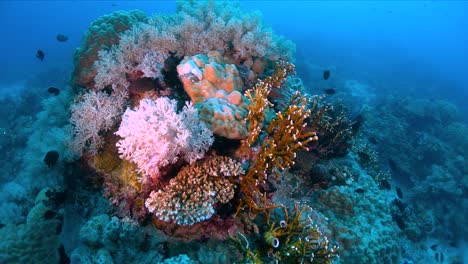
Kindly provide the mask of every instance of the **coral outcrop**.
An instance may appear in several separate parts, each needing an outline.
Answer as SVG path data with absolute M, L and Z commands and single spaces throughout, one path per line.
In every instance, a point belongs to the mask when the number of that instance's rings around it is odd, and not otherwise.
M 130 28 L 135 24 L 139 22 L 143 22 L 147 20 L 146 16 L 143 12 L 136 10 L 131 11 L 117 11 L 101 17 L 93 22 L 85 34 L 81 47 L 75 51 L 74 60 L 75 68 L 72 77 L 72 83 L 85 87 L 90 87 L 94 86 L 94 78 L 97 73 L 94 64 L 99 58 L 99 51 L 108 49 L 119 42 L 119 35 Z

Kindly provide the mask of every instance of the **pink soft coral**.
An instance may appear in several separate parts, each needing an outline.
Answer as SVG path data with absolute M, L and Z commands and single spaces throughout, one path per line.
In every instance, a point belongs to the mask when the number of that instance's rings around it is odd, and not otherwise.
M 134 162 L 138 166 L 138 170 L 145 176 L 142 180 L 147 180 L 147 177 L 156 178 L 160 176 L 160 168 L 176 162 L 180 157 L 184 158 L 187 162 L 191 163 L 198 159 L 202 158 L 213 142 L 213 137 L 212 133 L 203 122 L 198 119 L 198 112 L 190 103 L 186 105 L 181 113 L 177 114 L 176 109 L 176 101 L 168 99 L 167 97 L 162 97 L 155 100 L 147 98 L 140 101 L 139 105 L 135 110 L 127 109 L 122 118 L 122 122 L 116 134 L 122 138 L 116 143 L 117 145 L 121 158 Z

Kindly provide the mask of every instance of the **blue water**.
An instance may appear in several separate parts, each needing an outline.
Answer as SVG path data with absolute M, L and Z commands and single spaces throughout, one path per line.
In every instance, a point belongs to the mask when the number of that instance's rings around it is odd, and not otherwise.
M 240 7 L 246 11 L 260 11 L 264 22 L 276 33 L 296 43 L 295 61 L 296 70 L 309 95 L 323 94 L 325 89 L 333 89 L 337 92 L 324 100 L 331 103 L 342 100 L 350 120 L 363 115 L 365 120 L 346 155 L 317 162 L 321 166 L 341 172 L 330 176 L 326 189 L 313 177 L 316 166 L 307 167 L 307 173 L 293 172 L 301 175 L 301 186 L 309 185 L 296 193 L 294 199 L 305 203 L 317 210 L 316 221 L 325 228 L 330 240 L 340 246 L 340 258 L 333 259 L 334 263 L 468 263 L 467 229 L 468 199 L 468 106 L 465 101 L 468 96 L 468 2 L 461 1 L 239 1 Z M 4 164 L 0 171 L 1 200 L 0 231 L 7 239 L 0 243 L 0 262 L 11 261 L 24 264 L 25 259 L 10 257 L 7 248 L 14 247 L 27 254 L 44 243 L 57 250 L 62 245 L 67 256 L 77 255 L 90 256 L 87 261 L 97 257 L 99 249 L 106 249 L 103 263 L 130 263 L 130 258 L 149 264 L 185 253 L 195 263 L 231 263 L 222 255 L 230 250 L 208 239 L 200 239 L 181 245 L 159 237 L 148 242 L 136 233 L 148 231 L 135 224 L 108 217 L 121 216 L 102 196 L 102 182 L 87 181 L 89 190 L 68 200 L 63 208 L 64 222 L 60 222 L 62 233 L 58 238 L 44 241 L 29 232 L 26 224 L 33 215 L 36 195 L 45 187 L 58 186 L 66 189 L 79 184 L 67 182 L 67 175 L 93 175 L 83 162 L 64 162 L 50 170 L 43 163 L 44 154 L 51 149 L 59 150 L 61 163 L 69 141 L 69 116 L 63 115 L 79 92 L 71 82 L 75 49 L 82 45 L 83 35 L 94 20 L 113 11 L 137 9 L 147 14 L 175 14 L 177 5 L 171 1 L 1 1 L 0 6 L 0 101 L 1 154 Z M 360 160 L 360 147 L 365 146 L 375 152 L 377 169 Z M 83 238 L 85 232 L 97 237 L 103 226 L 126 235 L 120 238 Z M 386 172 L 391 189 L 378 188 L 378 172 Z M 61 89 L 60 97 L 52 98 L 46 91 L 51 86 Z M 115 253 L 125 248 L 125 236 L 133 238 L 125 253 Z M 69 36 L 66 42 L 56 41 L 57 33 Z M 15 236 L 11 225 L 26 226 Z M 337 178 L 347 173 L 353 176 L 339 184 Z M 49 263 L 43 255 L 36 253 L 39 259 L 32 263 Z M 45 52 L 44 61 L 36 58 L 37 49 Z M 147 248 L 154 248 L 159 255 L 149 256 Z M 286 192 L 295 193 L 291 187 L 278 195 L 284 199 Z M 330 79 L 324 80 L 324 70 L 330 70 Z M 394 200 L 402 202 L 404 208 L 399 211 Z M 397 186 L 403 191 L 403 198 L 396 195 Z M 314 163 L 307 155 L 305 163 Z M 93 216 L 109 215 L 97 220 Z M 31 242 L 19 243 L 25 238 Z M 312 195 L 307 189 L 315 189 Z

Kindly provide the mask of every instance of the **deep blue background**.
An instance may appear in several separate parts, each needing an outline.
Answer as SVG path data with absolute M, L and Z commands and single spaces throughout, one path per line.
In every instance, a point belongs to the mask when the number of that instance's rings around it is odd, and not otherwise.
M 409 87 L 421 97 L 448 98 L 462 106 L 468 94 L 468 29 L 468 3 L 461 1 L 416 1 L 412 2 L 404 1 L 370 2 L 364 1 L 241 1 L 242 8 L 262 11 L 265 20 L 278 33 L 297 43 L 297 60 L 311 60 L 316 64 L 325 67 L 332 67 L 345 78 L 354 79 L 387 89 L 404 92 Z M 116 1 L 64 1 L 60 2 L 32 1 L 1 1 L 0 6 L 0 46 L 1 50 L 0 71 L 0 89 L 8 89 L 14 83 L 54 69 L 69 73 L 72 67 L 73 51 L 78 46 L 85 31 L 92 21 L 102 15 L 121 9 L 139 9 L 149 14 L 175 11 L 175 3 L 171 1 L 122 2 Z M 35 58 L 37 48 L 46 51 L 46 59 L 42 62 Z M 58 42 L 55 37 L 59 32 L 69 36 L 69 42 Z

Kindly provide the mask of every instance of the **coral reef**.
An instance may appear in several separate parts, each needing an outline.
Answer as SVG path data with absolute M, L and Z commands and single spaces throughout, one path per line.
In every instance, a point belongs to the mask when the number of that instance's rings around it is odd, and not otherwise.
M 203 263 L 333 263 L 339 254 L 336 242 L 340 245 L 340 257 L 344 262 L 397 263 L 402 255 L 396 238 L 403 234 L 410 240 L 422 239 L 426 233 L 442 231 L 434 223 L 442 220 L 423 216 L 421 209 L 410 205 L 402 198 L 395 199 L 387 190 L 391 187 L 384 170 L 410 172 L 412 162 L 431 166 L 422 166 L 412 175 L 391 175 L 421 184 L 411 187 L 419 197 L 433 198 L 428 189 L 447 197 L 458 197 L 466 193 L 466 181 L 461 180 L 466 173 L 465 141 L 460 129 L 466 130 L 449 104 L 438 101 L 432 109 L 425 101 L 405 104 L 399 111 L 407 120 L 392 124 L 394 130 L 380 134 L 370 130 L 363 118 L 371 124 L 400 120 L 384 107 L 349 117 L 350 113 L 341 101 L 309 94 L 292 63 L 294 46 L 274 34 L 261 20 L 259 14 L 242 12 L 237 3 L 220 1 L 177 1 L 177 14 L 149 17 L 137 11 L 117 12 L 99 19 L 92 24 L 75 56 L 74 85 L 83 87 L 72 103 L 66 91 L 49 100 L 65 107 L 48 110 L 59 118 L 53 122 L 55 134 L 46 150 L 41 148 L 41 159 L 50 149 L 59 152 L 58 164 L 49 168 L 39 160 L 43 170 L 50 168 L 53 181 L 65 180 L 71 194 L 70 203 L 86 221 L 76 223 L 79 240 L 66 246 L 74 263 L 170 263 L 174 262 Z M 345 99 L 358 98 L 371 109 L 371 99 L 365 95 L 372 87 L 355 82 L 346 82 L 343 94 L 355 92 Z M 396 152 L 400 145 L 413 162 L 393 160 L 386 166 L 380 158 L 383 142 L 394 144 L 386 154 Z M 79 207 L 102 203 L 80 193 L 81 184 L 88 184 L 90 189 L 106 197 L 110 205 L 87 210 Z M 25 220 L 22 228 L 40 220 L 50 209 L 39 200 Z M 5 189 L 10 189 L 7 199 L 10 204 L 23 199 L 27 191 L 11 182 Z M 422 125 L 418 131 L 407 131 L 411 123 L 438 123 L 436 133 Z M 461 142 L 458 148 L 444 145 L 443 136 Z M 20 213 L 24 215 L 28 208 L 7 207 L 9 214 Z M 70 126 L 63 125 L 63 109 L 70 110 Z M 224 254 L 228 236 L 237 251 Z M 395 142 L 395 137 L 411 138 L 411 149 L 405 143 Z M 53 261 L 64 256 L 59 251 L 51 251 Z M 71 140 L 70 153 L 63 144 Z M 456 217 L 454 223 L 460 227 L 463 221 Z M 36 140 L 42 134 L 38 132 L 30 138 Z M 412 208 L 417 213 L 414 217 L 407 211 Z M 37 120 L 44 123 L 44 111 Z M 439 202 L 434 210 L 443 210 Z M 18 190 L 18 196 L 12 195 L 11 190 Z

